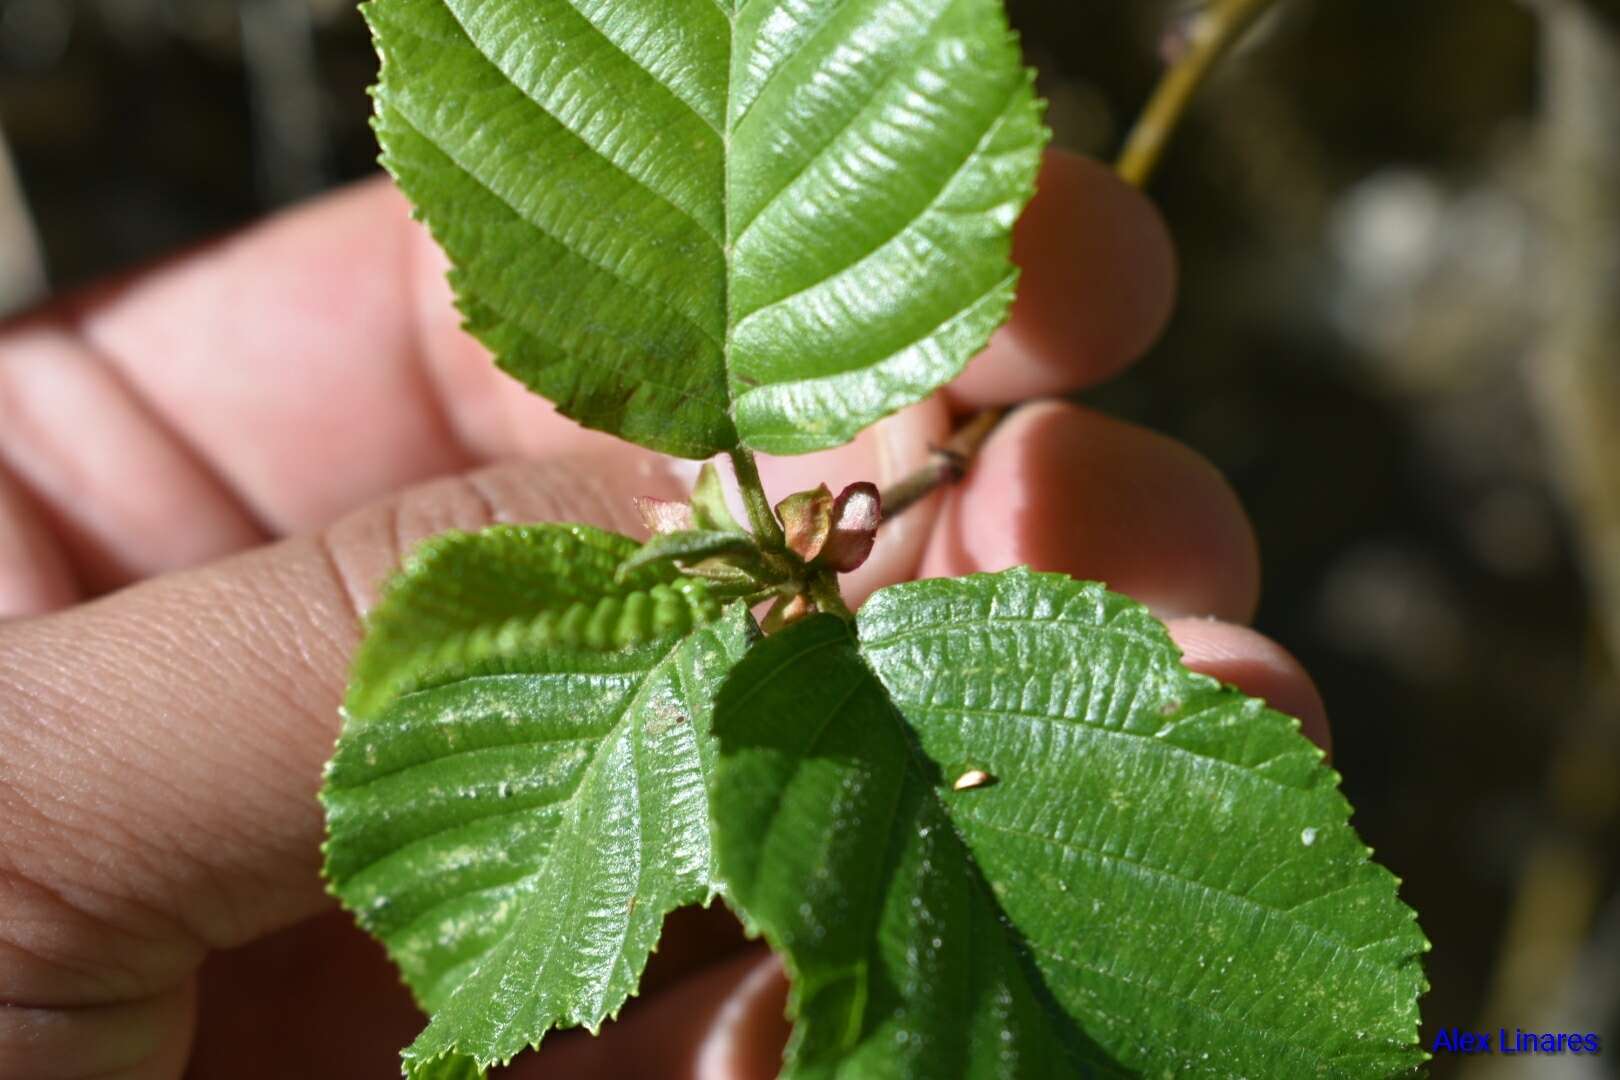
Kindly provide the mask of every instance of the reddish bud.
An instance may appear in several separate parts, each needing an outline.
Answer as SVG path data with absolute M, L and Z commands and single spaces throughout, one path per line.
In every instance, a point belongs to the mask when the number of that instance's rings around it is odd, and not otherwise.
M 832 531 L 835 499 L 824 483 L 816 489 L 791 495 L 777 505 L 776 512 L 783 525 L 788 548 L 806 562 L 814 561 L 821 553 Z
M 877 487 L 868 481 L 849 485 L 838 497 L 833 506 L 831 529 L 819 555 L 822 564 L 839 573 L 847 573 L 863 565 L 870 555 L 882 520 L 881 496 Z

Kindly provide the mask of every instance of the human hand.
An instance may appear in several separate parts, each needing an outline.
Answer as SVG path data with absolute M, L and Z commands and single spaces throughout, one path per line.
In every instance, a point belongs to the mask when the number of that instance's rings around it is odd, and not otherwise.
M 632 495 L 680 496 L 686 474 L 650 453 L 574 426 L 499 372 L 455 324 L 438 255 L 392 188 L 375 180 L 148 272 L 0 328 L 0 842 L 0 1079 L 35 1080 L 390 1076 L 421 1021 L 385 959 L 323 892 L 318 873 L 322 818 L 314 796 L 334 739 L 346 666 L 378 586 L 413 544 L 437 532 L 519 520 L 579 520 L 639 535 Z M 1209 465 L 1173 442 L 1072 405 L 1045 403 L 1019 411 L 994 434 L 965 484 L 894 521 L 849 587 L 855 597 L 892 581 L 1026 564 L 1108 582 L 1166 615 L 1191 664 L 1300 716 L 1319 739 L 1326 725 L 1313 687 L 1285 652 L 1240 625 L 1253 612 L 1259 575 L 1252 534 L 1232 494 Z M 1172 303 L 1174 257 L 1150 205 L 1096 165 L 1054 154 L 1016 244 L 1026 274 L 1012 323 L 953 386 L 836 452 L 765 464 L 771 491 L 901 477 L 947 435 L 953 413 L 1074 390 L 1123 368 L 1156 337 Z M 783 1034 L 780 976 L 718 913 L 676 916 L 641 997 L 599 1039 L 564 1032 L 512 1069 L 514 1076 L 774 1076 Z

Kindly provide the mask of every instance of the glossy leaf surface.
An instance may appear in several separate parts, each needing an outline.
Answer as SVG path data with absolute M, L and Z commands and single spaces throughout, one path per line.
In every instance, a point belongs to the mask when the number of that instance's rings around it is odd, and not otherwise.
M 374 613 L 359 657 L 343 730 L 322 797 L 329 819 L 326 875 L 345 906 L 384 944 L 432 1020 L 406 1057 L 418 1077 L 461 1076 L 469 1064 L 506 1060 L 556 1026 L 599 1026 L 633 991 L 668 910 L 711 899 L 717 884 L 711 856 L 706 788 L 713 744 L 708 733 L 715 689 L 752 639 L 752 621 L 740 604 L 723 613 L 701 586 L 657 565 L 615 574 L 638 545 L 625 538 L 577 526 L 507 527 L 432 541 L 411 562 Z
M 494 352 L 501 366 L 579 421 L 661 451 L 700 459 L 742 445 L 779 454 L 834 446 L 951 380 L 1004 319 L 1013 295 L 1010 229 L 1031 194 L 1046 131 L 999 0 L 375 0 L 364 7 L 383 59 L 376 123 L 385 161 L 453 261 L 452 281 L 470 330 Z
M 789 1076 L 858 1078 L 1041 1077 L 1104 1075 L 1367 1078 L 1406 1075 L 1422 1061 L 1416 1030 L 1424 940 L 1389 873 L 1369 860 L 1332 773 L 1292 720 L 1184 668 L 1164 628 L 1134 602 L 1064 577 L 1019 571 L 888 588 L 866 603 L 855 633 L 834 618 L 816 617 L 768 639 L 739 665 L 723 689 L 714 724 L 723 749 L 714 798 L 717 855 L 734 902 L 788 960 L 798 1021 Z

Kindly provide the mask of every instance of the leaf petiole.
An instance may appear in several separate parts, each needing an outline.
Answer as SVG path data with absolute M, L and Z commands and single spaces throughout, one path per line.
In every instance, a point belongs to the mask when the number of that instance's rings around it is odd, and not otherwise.
M 843 598 L 837 582 L 837 575 L 829 571 L 821 571 L 812 575 L 807 582 L 807 592 L 814 601 L 818 610 L 834 615 L 847 622 L 853 622 L 854 615 Z
M 749 519 L 761 548 L 769 552 L 783 552 L 786 548 L 785 535 L 766 494 L 753 452 L 744 447 L 737 447 L 729 452 L 738 485 Z

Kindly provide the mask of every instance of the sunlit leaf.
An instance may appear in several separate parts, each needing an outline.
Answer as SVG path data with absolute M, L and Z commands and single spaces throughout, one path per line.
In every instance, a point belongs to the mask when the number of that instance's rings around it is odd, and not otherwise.
M 376 0 L 364 6 L 383 58 L 376 124 L 387 165 L 453 259 L 453 283 L 469 327 L 509 371 L 579 421 L 662 451 L 700 459 L 740 445 L 795 454 L 836 445 L 952 379 L 1004 319 L 1013 295 L 1010 229 L 1031 193 L 1046 132 L 999 0 Z
M 713 766 L 709 725 L 715 689 L 752 639 L 752 621 L 740 604 L 723 613 L 701 585 L 662 565 L 615 573 L 638 546 L 626 538 L 576 526 L 532 526 L 436 539 L 414 558 L 373 615 L 358 661 L 342 734 L 322 795 L 329 821 L 326 873 L 334 891 L 365 928 L 382 940 L 432 1021 L 407 1056 L 416 1077 L 461 1077 L 466 1056 L 483 1065 L 508 1059 L 556 1026 L 596 1027 L 633 993 L 668 910 L 709 900 L 717 886 L 710 850 L 706 776 Z

